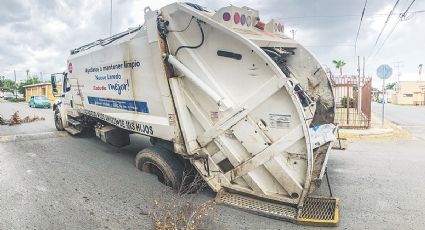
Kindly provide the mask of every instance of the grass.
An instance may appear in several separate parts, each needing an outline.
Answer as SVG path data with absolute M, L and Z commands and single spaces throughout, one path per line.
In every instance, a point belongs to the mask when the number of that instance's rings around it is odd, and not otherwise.
M 14 102 L 15 103 L 20 102 L 24 102 L 25 100 L 26 99 L 17 98 L 13 98 L 6 101 L 10 102 Z

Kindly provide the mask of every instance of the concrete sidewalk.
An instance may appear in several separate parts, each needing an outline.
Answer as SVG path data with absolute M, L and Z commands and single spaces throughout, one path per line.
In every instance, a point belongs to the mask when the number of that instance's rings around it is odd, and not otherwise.
M 382 139 L 395 139 L 399 140 L 401 139 L 403 140 L 411 138 L 409 132 L 405 130 L 388 120 L 384 119 L 384 126 L 382 126 L 382 122 L 380 114 L 376 114 L 372 113 L 371 120 L 370 129 L 339 129 L 340 138 L 353 139 L 371 140 Z

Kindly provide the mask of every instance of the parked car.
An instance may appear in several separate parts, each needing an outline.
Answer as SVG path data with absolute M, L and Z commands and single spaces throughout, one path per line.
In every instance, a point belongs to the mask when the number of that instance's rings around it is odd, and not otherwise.
M 5 92 L 3 97 L 5 100 L 9 100 L 15 98 L 15 95 L 13 93 L 9 92 Z
M 51 108 L 51 105 L 47 97 L 43 96 L 31 96 L 29 102 L 28 102 L 30 107 L 39 108 Z

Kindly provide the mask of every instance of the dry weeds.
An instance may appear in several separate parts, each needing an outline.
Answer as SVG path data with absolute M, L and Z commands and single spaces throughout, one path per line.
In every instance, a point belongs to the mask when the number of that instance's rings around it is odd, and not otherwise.
M 153 229 L 158 230 L 191 230 L 206 229 L 210 227 L 214 217 L 215 203 L 213 200 L 206 201 L 200 201 L 198 194 L 207 187 L 207 185 L 201 176 L 195 172 L 192 166 L 189 171 L 185 170 L 182 177 L 182 184 L 178 190 L 169 195 L 164 191 L 162 192 L 160 197 L 154 200 L 154 206 L 151 212 L 149 213 L 153 221 Z

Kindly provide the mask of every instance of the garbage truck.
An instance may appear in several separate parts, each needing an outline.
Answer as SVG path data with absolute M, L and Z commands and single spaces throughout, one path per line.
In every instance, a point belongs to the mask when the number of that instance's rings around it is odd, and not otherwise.
M 270 217 L 302 224 L 333 225 L 338 224 L 338 197 L 314 195 L 324 176 L 328 158 L 335 136 L 334 116 L 335 104 L 330 80 L 321 65 L 308 50 L 285 34 L 284 24 L 276 20 L 262 21 L 258 10 L 247 7 L 227 6 L 215 11 L 192 3 L 173 3 L 158 10 L 144 9 L 144 24 L 107 38 L 98 40 L 71 50 L 67 63 L 67 72 L 52 75 L 52 89 L 61 98 L 53 106 L 55 127 L 76 136 L 88 129 L 94 129 L 97 136 L 104 142 L 117 146 L 124 146 L 130 144 L 129 134 L 138 134 L 150 137 L 152 145 L 141 150 L 135 158 L 135 165 L 138 169 L 156 175 L 161 182 L 174 188 L 180 187 L 184 162 L 189 162 L 216 193 L 216 202 Z

